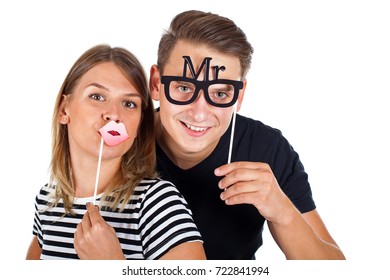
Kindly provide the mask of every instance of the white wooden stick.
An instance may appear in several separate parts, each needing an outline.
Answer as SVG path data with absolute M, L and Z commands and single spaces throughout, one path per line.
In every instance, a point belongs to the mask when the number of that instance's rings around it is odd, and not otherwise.
M 104 143 L 103 137 L 101 137 L 101 141 L 99 154 L 97 170 L 95 182 L 95 187 L 94 191 L 93 204 L 96 205 L 96 198 L 98 186 L 99 177 L 100 173 L 101 162 L 103 149 Z
M 235 127 L 236 116 L 237 112 L 237 101 L 234 105 L 233 117 L 231 133 L 230 140 L 229 152 L 228 157 L 228 164 L 231 163 L 231 159 L 233 143 Z

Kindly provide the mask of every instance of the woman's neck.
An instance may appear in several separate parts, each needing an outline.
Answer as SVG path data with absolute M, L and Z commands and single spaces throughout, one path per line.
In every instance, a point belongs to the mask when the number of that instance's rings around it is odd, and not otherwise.
M 75 190 L 75 197 L 91 197 L 94 193 L 96 181 L 98 162 L 98 157 L 95 158 L 91 157 L 85 157 L 78 155 L 74 157 L 71 156 L 72 174 Z M 106 189 L 109 184 L 112 180 L 120 167 L 121 160 L 119 157 L 114 159 L 106 160 L 102 159 L 101 163 L 99 176 L 98 183 L 97 194 L 103 193 Z

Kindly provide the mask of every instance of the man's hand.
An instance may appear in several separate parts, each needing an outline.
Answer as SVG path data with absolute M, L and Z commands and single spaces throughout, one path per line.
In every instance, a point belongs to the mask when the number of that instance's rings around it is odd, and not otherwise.
M 255 206 L 263 217 L 272 222 L 281 222 L 288 217 L 289 210 L 296 211 L 291 202 L 281 189 L 269 165 L 265 163 L 255 162 L 235 162 L 218 167 L 215 171 L 215 175 L 225 177 L 219 181 L 219 188 L 226 190 L 221 193 L 221 198 L 227 205 L 244 204 L 251 204 Z

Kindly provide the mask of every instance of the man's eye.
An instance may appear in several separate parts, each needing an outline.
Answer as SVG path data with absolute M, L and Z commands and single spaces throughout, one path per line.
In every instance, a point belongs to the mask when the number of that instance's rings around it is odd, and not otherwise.
M 190 91 L 190 88 L 186 86 L 180 86 L 179 89 L 181 92 L 186 92 Z
M 223 99 L 221 98 L 226 98 L 227 96 L 226 92 L 225 92 L 219 91 L 221 92 L 217 92 L 216 95 L 218 98 Z

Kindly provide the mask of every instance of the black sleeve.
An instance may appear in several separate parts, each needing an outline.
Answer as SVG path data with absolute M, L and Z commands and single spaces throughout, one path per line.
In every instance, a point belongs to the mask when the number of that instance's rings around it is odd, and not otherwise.
M 271 167 L 279 184 L 282 189 L 301 213 L 307 212 L 315 209 L 316 208 L 314 200 L 313 200 L 311 188 L 308 180 L 308 176 L 300 159 L 298 154 L 289 143 L 285 137 L 280 133 L 276 148 L 274 161 Z

